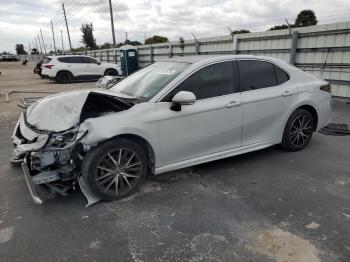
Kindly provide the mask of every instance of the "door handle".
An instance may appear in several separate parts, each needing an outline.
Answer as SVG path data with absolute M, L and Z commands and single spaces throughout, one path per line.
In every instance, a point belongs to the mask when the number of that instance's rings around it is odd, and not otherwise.
M 282 95 L 284 97 L 290 96 L 294 94 L 292 91 L 287 90 L 283 92 Z
M 230 108 L 240 106 L 241 105 L 241 101 L 232 101 L 224 106 L 227 108 Z

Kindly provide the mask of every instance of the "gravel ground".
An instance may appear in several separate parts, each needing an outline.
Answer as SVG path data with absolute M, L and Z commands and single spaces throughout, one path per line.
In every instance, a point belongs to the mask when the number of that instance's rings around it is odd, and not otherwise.
M 299 261 L 350 261 L 350 136 L 339 137 L 316 134 L 308 147 L 300 152 L 288 153 L 273 147 L 260 151 L 176 171 L 148 179 L 137 194 L 122 201 L 96 204 L 88 209 L 84 209 L 85 201 L 79 190 L 66 197 L 55 197 L 39 207 L 33 204 L 20 169 L 8 164 L 12 148 L 10 134 L 21 110 L 16 106 L 19 95 L 12 95 L 9 103 L 5 103 L 4 97 L 0 97 L 0 261 Z M 82 83 L 59 85 L 40 79 L 32 73 L 33 65 L 23 67 L 17 63 L 0 63 L 0 92 L 12 90 L 32 90 L 59 91 L 93 87 L 95 83 Z M 350 124 L 350 106 L 342 101 L 334 101 L 333 122 Z

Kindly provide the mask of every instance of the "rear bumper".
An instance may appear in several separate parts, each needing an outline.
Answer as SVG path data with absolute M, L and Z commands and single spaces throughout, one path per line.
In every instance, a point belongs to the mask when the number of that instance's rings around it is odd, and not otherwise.
M 38 205 L 43 203 L 43 201 L 40 197 L 36 188 L 36 187 L 33 182 L 30 174 L 29 167 L 28 167 L 26 159 L 25 158 L 21 165 L 22 167 L 22 171 L 23 171 L 27 186 L 30 194 L 32 198 L 34 203 Z

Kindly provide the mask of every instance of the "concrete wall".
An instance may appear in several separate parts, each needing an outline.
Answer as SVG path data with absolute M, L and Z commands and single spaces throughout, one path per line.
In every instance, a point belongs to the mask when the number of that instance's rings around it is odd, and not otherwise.
M 183 52 L 181 49 L 179 42 L 175 42 L 159 44 L 138 46 L 139 64 L 141 68 L 154 61 L 158 61 L 168 57 L 183 55 L 220 54 L 250 54 L 277 57 L 293 64 L 307 72 L 320 75 L 323 73 L 323 77 L 332 83 L 332 88 L 333 95 L 343 97 L 350 97 L 350 22 L 337 23 L 299 28 L 243 34 L 233 36 L 229 35 L 217 37 L 203 38 L 195 40 L 185 40 Z M 90 51 L 87 53 L 103 61 L 119 63 L 120 59 L 118 49 L 103 50 Z M 323 65 L 327 56 L 327 62 L 325 66 Z

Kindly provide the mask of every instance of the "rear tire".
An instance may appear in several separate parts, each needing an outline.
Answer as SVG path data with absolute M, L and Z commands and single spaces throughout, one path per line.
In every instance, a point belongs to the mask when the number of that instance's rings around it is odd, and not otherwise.
M 106 70 L 104 75 L 107 76 L 105 75 L 112 76 L 118 76 L 118 72 L 116 70 L 112 69 L 108 69 Z
M 56 77 L 56 81 L 61 84 L 66 84 L 70 82 L 72 78 L 72 77 L 71 73 L 67 72 L 59 72 Z
M 314 119 L 312 115 L 309 111 L 302 109 L 298 109 L 292 113 L 287 122 L 284 130 L 283 137 L 281 145 L 282 148 L 288 151 L 298 151 L 303 149 L 307 146 L 311 139 L 314 131 L 315 127 Z
M 88 152 L 83 161 L 82 166 L 82 176 L 89 188 L 100 198 L 107 201 L 123 199 L 133 194 L 139 188 L 147 174 L 148 170 L 148 158 L 142 147 L 133 141 L 126 139 L 117 139 L 102 143 L 95 148 Z

